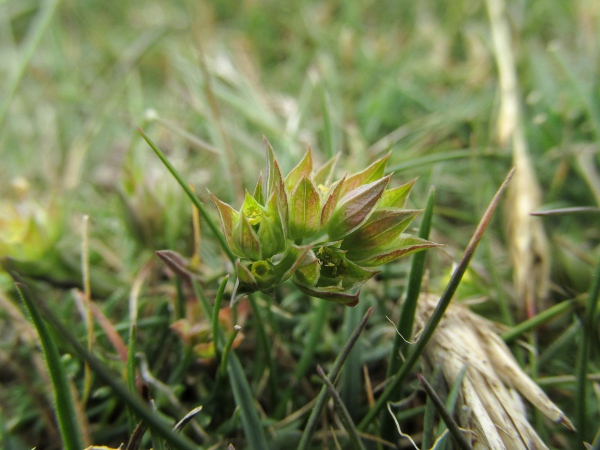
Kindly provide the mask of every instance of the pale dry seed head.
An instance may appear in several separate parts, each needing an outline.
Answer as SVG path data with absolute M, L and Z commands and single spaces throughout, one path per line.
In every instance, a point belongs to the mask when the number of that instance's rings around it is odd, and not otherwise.
M 548 418 L 574 431 L 573 426 L 566 416 L 528 376 L 519 366 L 508 348 L 494 330 L 495 325 L 461 305 L 450 305 L 424 352 L 425 364 L 430 367 L 440 366 L 448 384 L 452 384 L 463 367 L 467 366 L 460 392 L 461 407 L 459 417 L 461 426 L 471 431 L 471 440 L 474 448 L 513 449 L 548 449 L 528 421 L 517 391 L 524 396 Z M 418 332 L 422 329 L 438 302 L 438 296 L 429 294 L 420 296 L 415 324 Z

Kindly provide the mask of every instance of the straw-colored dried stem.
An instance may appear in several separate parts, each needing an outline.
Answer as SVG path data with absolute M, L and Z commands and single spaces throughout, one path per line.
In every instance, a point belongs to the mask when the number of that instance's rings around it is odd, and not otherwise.
M 511 258 L 514 267 L 513 272 L 517 303 L 521 311 L 526 313 L 527 317 L 535 316 L 536 306 L 540 307 L 547 294 L 549 285 L 549 255 L 546 235 L 540 220 L 529 215 L 541 205 L 541 191 L 531 161 L 525 136 L 523 116 L 514 55 L 509 26 L 505 10 L 504 0 L 486 0 L 500 82 L 501 100 L 497 126 L 498 140 L 500 145 L 511 144 L 514 164 L 519 166 L 509 191 L 507 222 Z

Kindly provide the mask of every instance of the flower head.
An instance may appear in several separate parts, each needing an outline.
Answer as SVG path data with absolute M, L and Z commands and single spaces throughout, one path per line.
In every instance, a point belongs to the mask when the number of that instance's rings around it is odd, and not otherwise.
M 394 189 L 387 189 L 391 175 L 384 175 L 388 154 L 360 172 L 332 182 L 337 156 L 315 171 L 310 146 L 298 165 L 284 178 L 271 146 L 265 140 L 267 151 L 266 178 L 260 177 L 253 194 L 247 192 L 242 206 L 239 211 L 213 196 L 227 244 L 239 259 L 236 263 L 239 293 L 246 293 L 273 288 L 290 278 L 303 292 L 316 297 L 352 306 L 357 305 L 360 286 L 378 272 L 374 268 L 409 254 L 439 245 L 434 243 L 402 234 L 419 211 L 403 209 L 414 180 Z

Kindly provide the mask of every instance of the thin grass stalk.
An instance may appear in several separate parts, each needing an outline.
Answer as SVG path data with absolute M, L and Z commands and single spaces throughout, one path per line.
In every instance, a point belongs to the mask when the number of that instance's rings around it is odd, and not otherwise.
M 407 344 L 405 340 L 411 341 L 415 314 L 417 303 L 421 288 L 422 281 L 425 270 L 426 252 L 418 252 L 412 256 L 411 267 L 409 273 L 405 299 L 403 301 L 397 326 L 397 332 L 394 336 L 393 345 L 387 370 L 387 378 L 391 377 L 398 372 L 402 361 L 400 355 L 406 348 Z M 429 192 L 421 224 L 417 236 L 428 241 L 432 224 L 433 211 L 435 203 L 435 189 L 432 185 Z M 395 425 L 391 417 L 384 411 L 381 418 L 381 435 L 388 438 L 393 435 L 396 431 Z M 397 390 L 392 396 L 392 401 L 396 401 L 402 388 L 400 384 Z
M 183 178 L 175 168 L 168 160 L 164 154 L 139 127 L 137 130 L 177 181 L 183 189 L 192 202 L 199 210 L 203 218 L 217 239 L 222 249 L 233 264 L 235 262 L 236 258 L 231 251 L 225 240 L 225 239 L 218 226 L 213 220 L 204 205 L 194 192 L 190 188 Z
M 135 356 L 136 348 L 137 324 L 133 323 L 130 327 L 129 340 L 127 348 L 126 375 L 126 381 L 129 391 L 133 394 L 137 394 L 136 379 L 136 361 Z M 136 426 L 136 420 L 134 412 L 128 407 L 129 425 L 132 432 Z
M 405 340 L 411 340 L 415 314 L 418 298 L 420 293 L 422 280 L 425 270 L 426 252 L 418 252 L 412 256 L 411 266 L 406 291 L 406 297 L 402 305 L 396 333 L 394 337 L 393 346 L 388 367 L 387 376 L 390 377 L 398 371 L 401 363 L 400 354 L 406 348 L 406 344 Z M 430 234 L 433 212 L 435 201 L 435 188 L 431 186 L 418 235 L 418 237 L 427 240 Z
M 427 381 L 420 373 L 417 376 L 428 396 L 428 397 L 432 402 L 440 416 L 448 428 L 449 431 L 457 445 L 463 450 L 472 450 L 472 447 L 463 434 L 458 425 L 446 408 L 444 404 L 435 391 Z
M 587 436 L 587 425 L 586 423 L 588 411 L 587 404 L 588 399 L 587 394 L 587 387 L 588 383 L 587 379 L 588 367 L 591 345 L 592 340 L 596 331 L 595 322 L 596 324 L 596 311 L 598 300 L 600 293 L 600 258 L 595 270 L 587 304 L 585 317 L 583 320 L 583 340 L 581 344 L 577 367 L 577 374 L 578 382 L 576 394 L 576 408 L 577 426 L 580 442 L 584 442 Z
M 269 369 L 269 385 L 271 392 L 271 396 L 273 404 L 277 404 L 278 400 L 277 374 L 277 370 L 273 356 L 271 343 L 267 334 L 267 329 L 264 322 L 255 294 L 250 294 L 248 297 L 256 323 L 255 329 L 263 347 L 265 353 L 267 365 Z
M 455 409 L 463 379 L 468 367 L 469 366 L 465 365 L 458 374 L 453 382 L 446 400 L 446 408 L 450 414 L 454 414 Z M 437 434 L 437 438 L 439 439 L 445 431 L 446 427 L 443 421 L 438 427 Z M 444 450 L 446 447 L 446 442 L 443 442 L 439 448 L 439 450 Z
M 574 299 L 569 299 L 555 305 L 513 327 L 508 331 L 502 334 L 501 337 L 505 342 L 510 342 L 526 332 L 536 328 L 545 323 L 570 311 L 572 308 L 575 301 Z
M 435 435 L 434 429 L 435 425 L 435 420 L 436 406 L 430 397 L 426 402 L 423 423 L 423 429 L 421 447 L 424 449 L 430 449 L 435 441 L 434 437 Z M 435 368 L 433 375 L 435 388 L 440 388 L 443 382 L 443 373 L 439 364 Z
M 485 231 L 502 196 L 515 172 L 515 167 L 509 173 L 490 203 L 475 231 L 468 245 L 462 258 L 454 272 L 445 290 L 440 298 L 439 302 L 421 333 L 420 337 L 406 361 L 388 384 L 386 388 L 375 404 L 368 412 L 358 426 L 359 430 L 363 431 L 373 420 L 389 400 L 397 388 L 404 380 L 418 360 L 440 321 L 452 298 Z
M 327 376 L 331 380 L 335 381 L 341 370 L 350 352 L 364 329 L 373 310 L 370 306 L 352 335 L 348 340 L 340 353 L 336 358 Z M 319 394 L 309 417 L 298 446 L 298 450 L 307 450 L 311 438 L 322 410 L 329 397 L 329 391 L 326 386 L 323 386 Z
M 66 372 L 62 364 L 59 352 L 53 337 L 47 328 L 35 302 L 23 288 L 22 283 L 18 282 L 15 285 L 21 299 L 26 308 L 39 336 L 46 363 L 54 391 L 55 409 L 63 446 L 67 450 L 81 450 L 83 446 L 82 434 L 77 419 L 75 406 Z
M 212 317 L 212 326 L 213 340 L 216 351 L 219 355 L 222 350 L 223 340 L 220 332 L 219 313 L 221 306 L 223 298 L 224 291 L 231 275 L 227 274 L 222 280 L 219 286 L 215 300 Z
M 92 307 L 89 258 L 89 215 L 84 215 L 82 219 L 82 253 L 81 258 L 83 285 L 85 302 L 86 314 L 87 342 L 89 352 L 92 353 L 94 340 L 94 320 L 92 312 Z M 84 406 L 87 402 L 91 389 L 92 382 L 89 364 L 85 364 L 84 373 L 84 384 L 81 401 Z
M 16 93 L 32 58 L 46 30 L 49 26 L 60 4 L 60 0 L 46 0 L 42 5 L 38 14 L 33 22 L 23 43 L 23 48 L 19 53 L 21 57 L 12 75 L 8 80 L 4 94 L 4 99 L 0 106 L 0 132 L 2 131 L 12 99 Z
M 221 359 L 220 364 L 219 372 L 221 376 L 225 375 L 227 369 L 227 365 L 234 341 L 238 334 L 241 330 L 241 326 L 235 325 L 233 329 L 229 335 L 224 345 Z
M 154 430 L 175 448 L 182 450 L 197 450 L 196 446 L 187 439 L 172 432 L 169 424 L 153 411 L 137 396 L 131 393 L 126 386 L 120 381 L 118 376 L 107 369 L 104 363 L 91 354 L 87 350 L 71 332 L 43 302 L 27 299 L 28 304 L 40 311 L 42 316 L 36 311 L 41 322 L 43 314 L 44 319 L 52 325 L 64 341 L 68 342 L 78 356 L 90 365 L 96 376 L 114 391 L 115 397 L 119 398 L 137 414 L 141 419 L 146 421 L 149 427 Z M 65 445 L 66 450 L 80 450 L 84 447 L 78 442 L 69 446 Z M 74 427 L 68 437 L 75 439 L 77 433 Z M 70 398 L 70 394 L 61 393 L 60 399 Z M 70 416 L 74 421 L 74 416 L 72 412 Z M 21 283 L 17 283 L 18 288 Z
M 366 450 L 364 445 L 361 440 L 350 414 L 340 395 L 331 381 L 320 366 L 317 366 L 317 372 L 327 388 L 334 402 L 334 405 L 340 417 L 342 423 L 349 436 L 350 441 L 353 447 L 358 450 Z
M 479 157 L 500 158 L 503 156 L 502 155 L 495 153 L 479 151 L 473 151 L 473 149 L 467 149 L 463 150 L 457 150 L 449 151 L 413 158 L 408 161 L 397 164 L 386 168 L 385 174 L 396 173 L 406 170 L 413 169 L 442 162 L 446 162 L 455 160 L 471 158 L 475 156 Z
M 577 320 L 569 326 L 566 331 L 565 331 L 557 338 L 539 355 L 538 360 L 539 365 L 542 367 L 551 360 L 554 359 L 558 352 L 562 350 L 565 346 L 575 340 L 576 336 L 579 334 L 581 327 L 581 323 Z
M 152 450 L 165 450 L 165 446 L 163 441 L 164 440 L 160 439 L 160 436 L 155 430 L 151 428 L 150 430 L 152 446 Z M 158 415 L 159 413 L 156 405 L 153 399 L 150 402 L 153 412 Z

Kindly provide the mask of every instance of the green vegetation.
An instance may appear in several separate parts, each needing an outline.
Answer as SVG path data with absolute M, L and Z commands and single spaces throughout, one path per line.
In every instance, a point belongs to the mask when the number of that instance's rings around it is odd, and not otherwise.
M 157 449 L 413 448 L 410 441 L 432 448 L 468 448 L 479 435 L 464 430 L 496 424 L 507 414 L 523 436 L 557 449 L 600 448 L 598 385 L 600 378 L 600 231 L 600 3 L 585 0 L 518 3 L 506 1 L 255 2 L 6 0 L 0 2 L 0 369 L 0 448 L 15 450 L 98 446 Z M 526 412 L 494 411 L 480 388 L 475 354 L 493 348 L 485 378 L 521 391 Z M 525 391 L 536 392 L 532 379 L 548 397 L 533 401 Z M 510 438 L 494 429 L 487 446 Z M 502 405 L 507 392 L 488 388 Z M 479 333 L 477 351 L 465 336 Z M 458 330 L 441 341 L 441 328 Z

